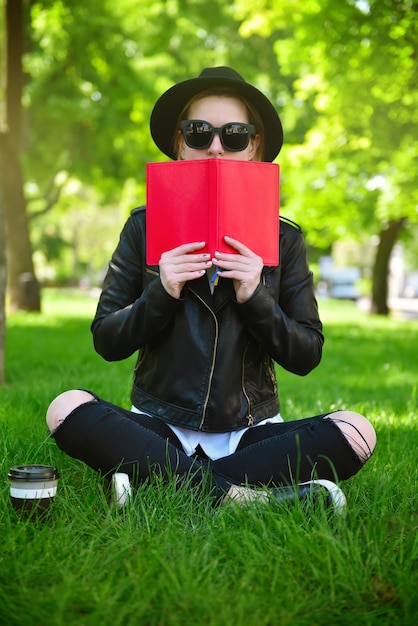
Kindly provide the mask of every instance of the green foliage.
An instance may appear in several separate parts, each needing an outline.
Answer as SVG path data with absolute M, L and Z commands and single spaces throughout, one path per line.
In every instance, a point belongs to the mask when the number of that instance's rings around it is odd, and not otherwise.
M 23 158 L 29 214 L 34 215 L 54 205 L 54 225 L 69 210 L 71 195 L 73 212 L 80 208 L 80 194 L 89 196 L 96 215 L 116 208 L 126 216 L 129 209 L 144 202 L 145 162 L 162 158 L 150 138 L 148 122 L 155 99 L 173 83 L 199 73 L 205 65 L 230 64 L 275 101 L 285 124 L 285 145 L 279 159 L 282 169 L 282 211 L 303 225 L 309 244 L 327 251 L 334 240 L 354 236 L 363 244 L 380 232 L 388 221 L 407 216 L 410 222 L 417 222 L 418 189 L 416 178 L 418 167 L 417 129 L 418 93 L 416 77 L 417 40 L 417 0 L 266 0 L 256 5 L 248 0 L 213 0 L 148 0 L 90 1 L 36 0 L 26 4 L 27 51 L 24 61 L 25 72 Z M 45 245 L 46 235 L 34 218 L 31 222 L 35 244 Z M 72 192 L 74 184 L 84 191 Z
M 218 0 L 210 5 L 203 1 L 163 2 L 144 0 L 138 10 L 138 0 L 122 0 L 118 3 L 101 1 L 65 3 L 59 0 L 32 3 L 27 25 L 29 45 L 24 64 L 27 75 L 24 102 L 26 117 L 23 158 L 26 182 L 25 187 L 33 241 L 36 251 L 37 270 L 40 276 L 45 276 L 45 264 L 49 262 L 47 272 L 62 276 L 70 275 L 74 281 L 80 278 L 79 264 L 68 264 L 72 249 L 78 245 L 91 253 L 96 247 L 98 260 L 84 259 L 95 273 L 108 261 L 102 251 L 112 252 L 100 242 L 102 233 L 97 224 L 121 224 L 130 209 L 145 202 L 145 162 L 162 158 L 151 139 L 148 126 L 151 109 L 158 96 L 174 82 L 199 73 L 205 65 L 230 64 L 272 93 L 270 76 L 276 63 L 272 42 L 256 35 L 251 38 L 251 45 L 237 32 L 237 23 L 229 5 Z M 72 229 L 67 222 L 77 222 L 76 212 L 83 213 L 84 228 L 79 241 L 72 242 Z M 55 207 L 46 219 L 37 219 L 49 206 Z M 60 254 L 60 259 L 51 257 L 51 243 Z M 53 242 L 48 232 L 51 228 L 58 236 Z
M 150 137 L 148 127 L 150 112 L 157 97 L 174 82 L 198 73 L 206 65 L 231 63 L 254 77 L 259 70 L 247 69 L 269 46 L 255 35 L 249 48 L 236 31 L 236 23 L 224 3 L 219 0 L 210 6 L 202 2 L 159 2 L 144 0 L 139 11 L 137 1 L 125 0 L 117 3 L 95 0 L 89 3 L 75 2 L 70 4 L 52 0 L 48 3 L 34 2 L 30 17 L 29 32 L 32 46 L 25 58 L 25 68 L 29 76 L 24 101 L 27 112 L 27 140 L 24 155 L 28 179 L 34 181 L 39 189 L 43 189 L 60 169 L 69 171 L 73 177 L 104 190 L 116 197 L 117 191 L 127 178 L 134 177 L 144 182 L 145 162 L 161 158 Z M 274 55 L 270 48 L 265 69 L 269 73 Z
M 49 6 L 34 2 L 31 18 L 32 49 L 26 58 L 25 68 L 33 79 L 26 85 L 25 102 L 28 113 L 28 142 L 25 159 L 28 174 L 40 187 L 43 181 L 49 182 L 50 172 L 56 173 L 61 169 L 68 170 L 85 184 L 103 186 L 109 178 L 112 182 L 111 190 L 117 180 L 120 184 L 148 159 L 150 142 L 146 132 L 146 116 L 141 115 L 135 101 L 151 90 L 152 76 L 149 71 L 140 74 L 130 55 L 127 34 L 108 2 L 72 3 L 71 8 L 62 2 L 54 2 Z
M 32 238 L 36 252 L 34 256 L 36 262 L 38 278 L 45 284 L 76 284 L 81 280 L 86 280 L 95 285 L 100 285 L 112 253 L 118 241 L 120 231 L 126 219 L 125 206 L 133 207 L 138 202 L 131 188 L 138 190 L 140 186 L 128 182 L 120 195 L 120 204 L 107 206 L 104 197 L 94 192 L 93 188 L 74 185 L 72 191 L 70 184 L 60 197 L 60 210 L 40 216 L 32 223 Z M 145 192 L 141 198 L 144 202 Z
M 326 337 L 325 352 L 320 367 L 303 379 L 278 370 L 285 419 L 300 417 L 341 406 L 365 413 L 377 428 L 378 444 L 374 457 L 362 471 L 343 485 L 349 504 L 346 518 L 328 520 L 323 511 L 305 511 L 298 507 L 257 506 L 244 509 L 225 507 L 214 509 L 206 498 L 197 499 L 187 485 L 146 484 L 135 493 L 132 505 L 120 512 L 109 505 L 109 494 L 103 481 L 90 469 L 63 454 L 46 434 L 44 415 L 51 398 L 68 387 L 87 387 L 124 406 L 129 406 L 128 397 L 134 360 L 107 364 L 93 352 L 89 324 L 95 310 L 96 300 L 77 293 L 46 291 L 43 315 L 17 314 L 9 318 L 5 385 L 0 391 L 1 470 L 3 478 L 0 494 L 0 623 L 9 626 L 83 626 L 192 625 L 247 624 L 250 615 L 252 625 L 400 625 L 417 623 L 417 472 L 415 454 L 417 443 L 416 320 L 402 321 L 365 316 L 350 303 L 320 302 Z M 43 522 L 21 520 L 10 507 L 6 475 L 11 465 L 28 462 L 57 464 L 61 474 L 58 493 L 50 514 Z
M 284 173 L 283 191 L 287 210 L 309 228 L 309 242 L 324 248 L 333 238 L 343 237 L 350 233 L 364 239 L 377 232 L 385 222 L 405 216 L 416 222 L 418 201 L 417 188 L 418 151 L 415 139 L 418 120 L 416 66 L 418 33 L 417 4 L 412 0 L 372 0 L 363 2 L 351 0 L 330 0 L 299 3 L 294 0 L 267 2 L 261 11 L 245 0 L 236 3 L 240 8 L 240 17 L 244 19 L 241 29 L 244 35 L 256 32 L 276 38 L 275 48 L 282 73 L 292 77 L 292 97 L 286 104 L 283 114 L 286 122 L 288 146 L 281 157 Z M 281 40 L 284 23 L 293 34 Z

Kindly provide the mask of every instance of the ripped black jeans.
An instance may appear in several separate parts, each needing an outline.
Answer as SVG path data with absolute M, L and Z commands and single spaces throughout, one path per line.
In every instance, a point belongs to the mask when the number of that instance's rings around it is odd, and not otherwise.
M 299 420 L 253 427 L 244 433 L 235 453 L 216 460 L 210 460 L 201 452 L 189 457 L 185 454 L 180 442 L 168 425 L 158 419 L 129 411 L 95 396 L 95 399 L 79 406 L 64 420 L 52 434 L 58 446 L 67 454 L 82 461 L 102 474 L 107 476 L 116 471 L 126 472 L 135 483 L 143 482 L 153 473 L 165 476 L 174 475 L 188 477 L 197 488 L 204 484 L 210 488 L 217 502 L 224 496 L 232 484 L 257 486 L 278 485 L 302 482 L 316 478 L 332 480 L 344 480 L 358 472 L 364 464 L 358 457 L 334 422 L 327 418 L 325 414 Z

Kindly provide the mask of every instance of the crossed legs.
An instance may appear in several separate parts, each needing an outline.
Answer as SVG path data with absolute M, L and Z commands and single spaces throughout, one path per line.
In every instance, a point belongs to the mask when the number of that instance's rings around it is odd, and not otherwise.
M 373 427 L 363 415 L 349 411 L 338 411 L 327 415 L 249 429 L 243 436 L 236 453 L 211 462 L 186 456 L 175 436 L 167 426 L 158 420 L 136 415 L 99 399 L 87 391 L 72 390 L 63 393 L 52 401 L 46 416 L 48 427 L 63 450 L 104 473 L 123 463 L 132 475 L 134 465 L 141 479 L 148 476 L 153 467 L 162 473 L 167 459 L 178 475 L 193 473 L 197 484 L 202 478 L 202 473 L 210 469 L 213 487 L 219 497 L 232 497 L 240 501 L 253 499 L 258 492 L 242 485 L 284 484 L 296 480 L 309 480 L 314 472 L 322 479 L 344 479 L 356 473 L 370 457 L 375 447 L 376 437 Z M 82 439 L 88 439 L 83 448 Z

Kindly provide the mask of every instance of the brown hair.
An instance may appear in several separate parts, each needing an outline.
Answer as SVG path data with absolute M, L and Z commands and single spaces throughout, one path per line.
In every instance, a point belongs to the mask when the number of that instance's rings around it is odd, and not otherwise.
M 260 138 L 260 142 L 255 155 L 255 160 L 262 161 L 264 156 L 264 126 L 261 118 L 257 110 L 244 98 L 237 94 L 234 90 L 223 87 L 216 87 L 202 91 L 189 100 L 182 110 L 177 120 L 175 131 L 173 138 L 173 151 L 178 159 L 180 144 L 180 127 L 181 121 L 188 119 L 189 112 L 193 104 L 203 98 L 210 96 L 222 96 L 239 100 L 245 105 L 248 115 L 248 123 L 253 124 Z

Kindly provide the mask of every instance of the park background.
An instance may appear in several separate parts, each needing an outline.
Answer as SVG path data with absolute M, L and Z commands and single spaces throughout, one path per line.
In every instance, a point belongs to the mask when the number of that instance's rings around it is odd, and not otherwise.
M 0 352 L 1 504 L 0 623 L 9 625 L 196 624 L 328 624 L 411 624 L 417 622 L 416 565 L 417 323 L 413 313 L 400 319 L 391 308 L 390 276 L 402 260 L 395 296 L 417 295 L 407 280 L 418 269 L 417 158 L 418 83 L 417 78 L 418 4 L 416 0 L 266 0 L 262 1 L 140 0 L 3 0 L 1 17 L 0 168 Z M 51 397 L 68 387 L 85 385 L 127 407 L 133 361 L 107 365 L 93 353 L 89 325 L 106 265 L 130 210 L 145 200 L 145 163 L 162 159 L 149 135 L 149 116 L 155 100 L 167 87 L 212 65 L 230 65 L 269 96 L 276 105 L 285 127 L 285 144 L 280 155 L 282 213 L 303 227 L 316 280 L 320 281 L 320 259 L 330 256 L 337 267 L 355 266 L 360 272 L 361 302 L 371 303 L 366 312 L 353 303 L 319 299 L 326 337 L 323 363 L 305 380 L 277 371 L 287 417 L 301 416 L 339 406 L 365 412 L 378 430 L 379 442 L 375 457 L 360 475 L 344 486 L 350 504 L 346 519 L 330 523 L 322 514 L 297 510 L 211 511 L 208 502 L 195 502 L 186 491 L 158 485 L 138 493 L 133 506 L 121 514 L 111 508 L 100 480 L 87 468 L 61 454 L 45 433 L 44 414 Z M 9 508 L 7 474 L 10 465 L 25 462 L 57 463 L 62 475 L 60 493 L 50 519 L 44 524 L 20 521 Z

